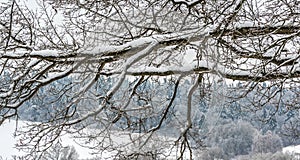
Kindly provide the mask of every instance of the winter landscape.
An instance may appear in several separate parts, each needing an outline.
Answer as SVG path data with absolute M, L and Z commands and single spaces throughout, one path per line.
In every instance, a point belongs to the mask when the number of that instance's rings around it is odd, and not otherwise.
M 296 160 L 300 158 L 300 1 L 294 0 L 110 0 L 0 0 L 0 160 L 72 160 L 125 159 L 150 160 L 154 159 L 227 160 Z

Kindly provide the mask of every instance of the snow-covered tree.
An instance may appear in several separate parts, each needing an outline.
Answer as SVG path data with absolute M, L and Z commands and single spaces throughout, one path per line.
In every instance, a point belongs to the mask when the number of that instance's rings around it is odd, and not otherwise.
M 42 90 L 64 78 L 73 80 L 56 88 L 48 89 L 49 95 L 54 95 L 58 101 L 62 98 L 68 101 L 60 105 L 55 115 L 45 122 L 32 124 L 23 135 L 26 140 L 20 146 L 33 148 L 32 152 L 43 152 L 64 132 L 71 132 L 84 139 L 96 150 L 123 150 L 124 146 L 109 145 L 119 143 L 112 139 L 114 133 L 121 131 L 130 134 L 137 125 L 143 128 L 138 138 L 130 140 L 133 144 L 141 137 L 150 137 L 165 125 L 165 121 L 172 111 L 176 111 L 176 97 L 183 83 L 189 81 L 184 100 L 185 114 L 175 114 L 174 122 L 178 139 L 175 144 L 180 147 L 180 153 L 187 151 L 192 152 L 190 141 L 193 137 L 191 132 L 197 107 L 195 100 L 208 101 L 215 105 L 219 101 L 211 98 L 211 85 L 215 83 L 239 83 L 238 87 L 227 88 L 227 92 L 219 92 L 233 101 L 244 97 L 252 110 L 261 109 L 268 103 L 286 105 L 291 109 L 299 107 L 299 80 L 300 75 L 299 62 L 299 12 L 299 2 L 292 0 L 185 0 L 105 0 L 101 1 L 89 0 L 29 0 L 11 0 L 0 3 L 0 67 L 0 124 L 9 118 L 18 117 L 20 107 L 34 97 L 39 97 Z M 165 79 L 171 83 L 167 91 L 161 93 L 140 88 L 150 82 L 158 84 Z M 290 100 L 283 100 L 284 87 L 294 90 L 294 98 Z M 155 125 L 143 126 L 144 118 L 155 117 Z M 95 126 L 102 126 L 99 130 L 91 133 L 84 129 Z M 47 101 L 43 107 L 51 107 L 52 99 Z M 134 124 L 129 117 L 138 117 Z M 143 148 L 148 141 L 140 144 L 139 148 Z
M 278 151 L 281 151 L 282 147 L 282 143 L 281 139 L 278 135 L 274 134 L 270 131 L 269 131 L 264 135 L 260 135 L 260 134 L 255 137 L 253 141 L 252 151 L 255 153 L 274 153 Z
M 238 155 L 246 155 L 252 152 L 252 146 L 254 142 L 254 138 L 258 133 L 258 131 L 249 123 L 241 121 L 237 121 L 239 122 L 233 122 L 223 125 L 215 126 L 215 127 L 211 132 L 208 138 L 207 139 L 208 143 L 206 144 L 210 144 L 213 147 L 217 147 L 221 149 L 224 153 L 224 157 L 232 158 Z
M 196 157 L 202 160 L 214 160 L 218 159 L 216 160 L 220 159 L 225 160 L 229 159 L 225 153 L 224 152 L 222 148 L 215 147 L 209 148 L 203 151 L 202 152 L 199 157 Z
M 285 142 L 291 145 L 295 145 L 299 144 L 300 133 L 299 118 L 298 113 L 297 115 L 293 117 L 282 126 L 282 130 L 281 134 L 283 138 L 283 143 Z

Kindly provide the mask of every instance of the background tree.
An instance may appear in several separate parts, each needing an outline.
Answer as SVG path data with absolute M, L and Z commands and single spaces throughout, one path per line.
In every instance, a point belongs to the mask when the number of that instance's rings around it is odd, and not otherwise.
M 274 153 L 281 150 L 282 148 L 282 143 L 280 137 L 278 135 L 274 134 L 270 131 L 269 131 L 264 135 L 258 135 L 254 138 L 253 147 L 252 149 L 254 153 L 267 153 L 269 152 Z
M 206 139 L 208 140 L 207 144 L 209 144 L 213 147 L 219 147 L 224 153 L 224 157 L 232 158 L 238 155 L 246 155 L 252 152 L 252 145 L 254 142 L 254 138 L 258 133 L 256 129 L 250 124 L 246 122 L 238 121 L 240 122 L 235 122 L 217 126 L 214 130 L 212 130 L 208 138 Z

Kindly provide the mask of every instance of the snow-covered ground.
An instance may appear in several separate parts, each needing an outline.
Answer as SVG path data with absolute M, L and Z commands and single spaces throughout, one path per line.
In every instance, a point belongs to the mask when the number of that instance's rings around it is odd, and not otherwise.
M 20 155 L 24 154 L 16 149 L 15 146 L 17 139 L 14 138 L 14 133 L 16 125 L 16 121 L 10 121 L 6 122 L 0 126 L 0 160 L 12 160 L 14 155 Z M 81 147 L 81 146 L 76 143 L 75 142 L 69 135 L 65 135 L 61 138 L 63 146 L 74 146 L 79 155 L 79 158 L 82 159 L 92 158 L 95 156 L 91 154 L 89 149 Z M 300 154 L 300 145 L 296 146 L 291 146 L 283 148 L 283 152 L 286 153 L 290 153 L 296 156 Z M 174 159 L 178 156 L 175 152 L 177 151 L 170 153 L 170 159 Z M 19 121 L 18 125 L 19 127 L 24 126 L 25 122 Z M 101 156 L 109 157 L 110 155 L 108 154 L 107 155 L 103 155 Z M 186 158 L 189 155 L 185 155 Z
M 14 137 L 14 132 L 16 128 L 16 121 L 10 120 L 12 121 L 7 121 L 3 124 L 0 127 L 0 160 L 12 160 L 14 155 L 19 156 L 21 156 L 25 154 L 24 152 L 21 152 L 15 148 L 15 144 L 19 141 Z M 83 147 L 78 144 L 72 139 L 70 135 L 66 134 L 60 138 L 60 140 L 63 146 L 73 146 L 78 154 L 79 154 L 79 159 L 84 159 L 96 157 L 95 155 L 92 155 L 91 150 Z M 115 134 L 120 136 L 113 136 L 113 141 L 121 143 L 126 143 L 130 141 L 130 137 L 125 133 L 120 132 Z M 176 159 L 177 156 L 176 151 L 170 150 L 170 148 L 166 147 L 166 153 L 168 153 L 168 159 Z M 102 158 L 106 159 L 110 159 L 113 155 L 112 154 L 114 153 L 102 152 L 101 157 Z M 17 127 L 22 128 L 27 122 L 25 122 L 19 121 Z M 170 142 L 175 142 L 171 140 L 173 139 L 168 138 Z M 188 155 L 184 155 L 184 157 L 188 157 Z M 164 138 L 162 137 L 157 137 L 160 138 Z
M 288 153 L 294 155 L 296 159 L 300 159 L 300 145 L 296 145 L 298 146 L 289 146 L 282 149 L 283 153 Z
M 0 157 L 1 155 L 3 159 L 8 159 L 12 158 L 13 155 L 17 155 L 21 153 L 15 148 L 14 147 L 15 142 L 16 144 L 16 140 L 15 140 L 13 135 L 15 128 L 15 122 L 13 121 L 9 122 L 7 122 L 1 125 L 0 128 Z
M 8 160 L 12 159 L 12 156 L 16 155 L 20 155 L 24 154 L 16 149 L 15 146 L 15 145 L 17 141 L 14 137 L 14 133 L 16 125 L 16 122 L 14 121 L 8 121 L 10 122 L 6 122 L 0 126 L 0 160 L 1 158 L 4 160 Z M 90 150 L 86 148 L 84 148 L 75 143 L 74 140 L 67 135 L 66 135 L 61 138 L 63 146 L 68 146 L 66 145 L 73 146 L 74 146 L 76 150 L 79 154 L 79 158 L 82 159 L 91 158 L 94 156 L 90 154 Z M 19 127 L 24 126 L 24 122 L 20 121 L 19 121 L 18 125 Z

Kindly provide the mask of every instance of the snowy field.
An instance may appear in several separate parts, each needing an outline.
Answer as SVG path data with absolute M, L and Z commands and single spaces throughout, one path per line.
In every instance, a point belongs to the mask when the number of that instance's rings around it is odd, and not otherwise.
M 0 126 L 0 158 L 1 156 L 3 160 L 11 160 L 13 155 L 21 155 L 25 153 L 22 153 L 15 148 L 15 144 L 17 141 L 14 137 L 14 133 L 16 125 L 16 122 L 14 121 L 9 121 L 11 122 L 6 122 Z M 69 146 L 74 146 L 76 150 L 79 154 L 79 158 L 82 159 L 91 158 L 94 156 L 90 154 L 88 149 L 82 147 L 75 143 L 70 137 L 66 135 L 61 138 L 62 139 L 62 143 L 64 146 L 71 145 Z M 25 123 L 20 121 L 18 125 L 21 126 L 25 125 L 23 124 Z
M 282 149 L 283 153 L 287 153 L 291 154 L 295 156 L 296 157 L 294 158 L 299 160 L 300 158 L 300 145 L 296 145 L 298 146 L 289 146 Z
M 8 121 L 6 122 L 0 126 L 0 160 L 12 160 L 14 155 L 21 156 L 25 154 L 19 151 L 15 148 L 15 144 L 16 144 L 18 140 L 14 137 L 14 132 L 16 128 L 16 122 L 14 121 Z M 70 135 L 65 135 L 60 138 L 60 139 L 63 146 L 73 146 L 78 154 L 79 154 L 79 159 L 83 159 L 94 158 L 97 156 L 93 155 L 92 156 L 91 150 L 90 150 L 79 145 L 72 139 Z M 114 136 L 113 140 L 120 143 L 127 143 L 131 140 L 130 139 L 126 133 L 118 133 L 119 136 Z M 169 147 L 165 147 L 165 152 L 168 156 L 169 160 L 177 159 L 178 155 L 172 148 L 171 151 Z M 101 158 L 106 159 L 112 159 L 112 154 L 103 152 L 102 151 Z M 25 122 L 19 121 L 17 126 L 21 127 L 25 125 Z M 167 138 L 173 144 L 174 140 L 169 138 Z M 183 156 L 185 157 L 189 157 L 188 153 Z M 164 138 L 162 137 L 158 137 L 159 139 Z
M 14 155 L 20 155 L 25 154 L 19 151 L 15 148 L 15 144 L 17 141 L 14 137 L 14 133 L 16 125 L 16 121 L 9 121 L 0 126 L 0 160 L 12 160 Z M 77 144 L 70 136 L 66 135 L 61 138 L 63 146 L 74 146 L 79 155 L 79 159 L 84 159 L 91 158 L 95 157 L 90 153 L 90 150 L 82 147 Z M 300 155 L 300 145 L 298 146 L 291 146 L 283 148 L 284 153 L 288 152 L 294 155 Z M 176 159 L 176 153 L 173 153 L 169 155 L 175 159 Z M 18 125 L 20 126 L 24 126 L 25 122 L 20 121 Z M 105 157 L 111 155 L 107 154 L 109 155 L 104 155 Z

